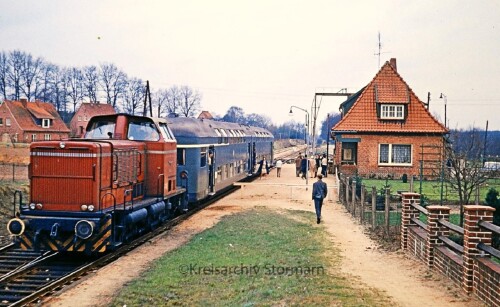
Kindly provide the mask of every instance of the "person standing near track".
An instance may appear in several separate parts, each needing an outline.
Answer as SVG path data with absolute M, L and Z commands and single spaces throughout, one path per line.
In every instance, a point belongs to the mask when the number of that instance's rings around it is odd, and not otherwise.
M 316 214 L 317 218 L 317 224 L 319 224 L 321 220 L 321 211 L 324 198 L 327 196 L 327 184 L 321 180 L 323 178 L 322 174 L 318 174 L 317 176 L 318 180 L 313 184 L 312 197 L 314 201 Z
M 302 155 L 299 153 L 298 157 L 295 159 L 296 173 L 296 177 L 299 177 L 299 175 L 301 171 L 301 167 Z
M 283 164 L 281 160 L 282 159 L 278 159 L 275 163 L 275 165 L 277 172 L 277 177 L 280 177 L 281 176 L 281 172 L 282 164 Z

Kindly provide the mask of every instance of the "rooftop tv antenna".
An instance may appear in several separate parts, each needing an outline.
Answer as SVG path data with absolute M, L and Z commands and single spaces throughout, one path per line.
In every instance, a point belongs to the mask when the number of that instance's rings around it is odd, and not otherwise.
M 378 68 L 380 68 L 380 58 L 381 54 L 386 53 L 390 53 L 388 52 L 381 52 L 382 48 L 381 37 L 380 30 L 378 33 L 378 53 L 373 54 L 377 56 L 378 56 Z

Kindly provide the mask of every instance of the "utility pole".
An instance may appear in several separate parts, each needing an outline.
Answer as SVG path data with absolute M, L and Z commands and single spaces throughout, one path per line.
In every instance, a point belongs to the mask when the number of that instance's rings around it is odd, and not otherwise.
M 347 92 L 347 88 L 342 88 L 341 90 L 335 93 L 333 92 L 316 92 L 314 97 L 312 106 L 311 107 L 311 113 L 312 117 L 311 120 L 313 128 L 312 129 L 312 146 L 313 154 L 315 153 L 316 145 L 316 123 L 318 115 L 322 100 L 321 99 L 318 106 L 317 100 L 317 96 L 344 96 L 348 98 L 349 97 L 355 93 L 351 93 Z
M 143 116 L 147 116 L 147 102 L 149 101 L 149 108 L 151 118 L 152 116 L 152 106 L 150 89 L 149 84 L 149 80 L 146 81 L 146 86 L 144 100 L 143 112 Z M 148 99 L 149 97 L 149 100 Z M 159 117 L 159 114 L 158 115 Z

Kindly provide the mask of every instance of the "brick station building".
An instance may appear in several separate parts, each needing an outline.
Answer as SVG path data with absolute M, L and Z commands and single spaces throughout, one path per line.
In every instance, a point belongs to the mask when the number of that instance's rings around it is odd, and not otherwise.
M 385 177 L 389 175 L 395 178 L 399 178 L 404 174 L 409 175 L 418 175 L 422 165 L 423 175 L 427 178 L 439 177 L 439 170 L 444 158 L 444 136 L 448 133 L 448 129 L 431 115 L 427 107 L 413 92 L 397 71 L 396 58 L 385 63 L 370 83 L 348 98 L 340 107 L 342 118 L 331 130 L 336 143 L 335 163 L 341 173 L 348 174 L 358 173 L 362 177 Z

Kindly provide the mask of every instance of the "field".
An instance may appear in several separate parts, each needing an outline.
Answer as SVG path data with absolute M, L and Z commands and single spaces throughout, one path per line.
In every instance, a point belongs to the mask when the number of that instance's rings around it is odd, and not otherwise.
M 366 188 L 369 193 L 374 185 L 378 191 L 388 185 L 390 186 L 391 194 L 395 194 L 399 191 L 410 191 L 410 186 L 409 179 L 407 183 L 403 183 L 402 180 L 389 180 L 367 179 L 362 179 L 362 183 Z M 422 194 L 430 201 L 434 203 L 439 202 L 441 197 L 441 182 L 437 181 L 422 181 Z M 452 204 L 459 202 L 458 193 L 452 189 L 448 183 L 444 182 L 443 185 L 443 200 Z M 487 193 L 490 188 L 494 188 L 498 191 L 500 191 L 500 179 L 492 179 L 487 182 L 488 183 L 480 188 L 480 202 L 484 202 Z M 416 180 L 414 182 L 414 192 L 420 193 L 420 181 Z M 470 201 L 474 201 L 473 197 Z
M 118 294 L 112 305 L 116 306 L 133 305 L 196 305 L 211 306 L 298 305 L 386 305 L 390 303 L 386 296 L 377 291 L 354 288 L 351 283 L 340 271 L 339 265 L 340 261 L 339 251 L 328 246 L 323 227 L 313 227 L 310 223 L 312 212 L 289 210 L 284 214 L 275 213 L 267 209 L 260 208 L 226 217 L 213 228 L 196 235 L 189 243 L 176 250 L 165 255 L 138 279 L 131 283 Z

